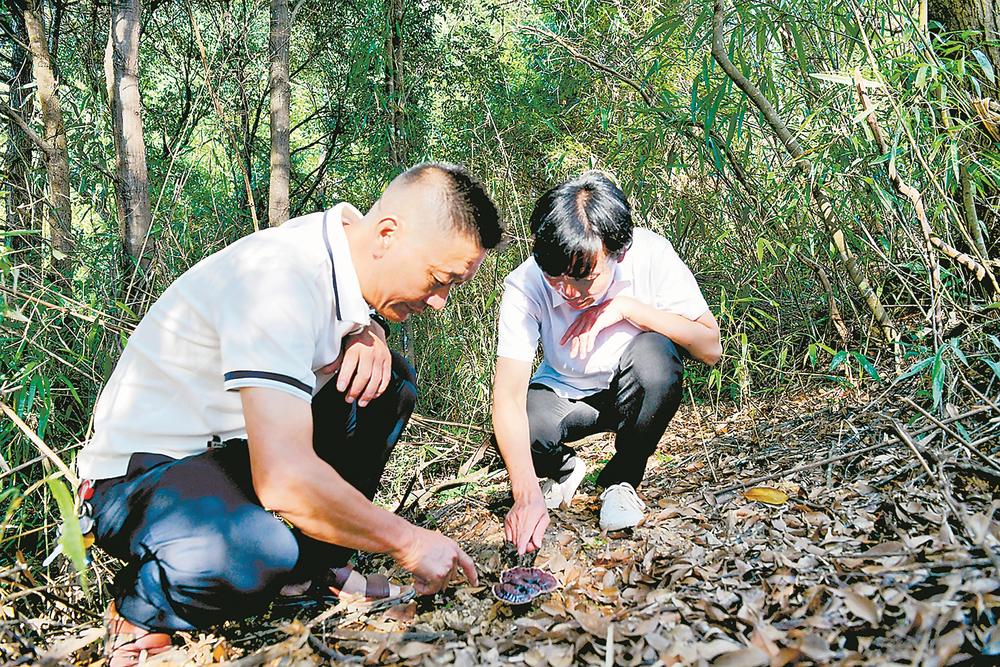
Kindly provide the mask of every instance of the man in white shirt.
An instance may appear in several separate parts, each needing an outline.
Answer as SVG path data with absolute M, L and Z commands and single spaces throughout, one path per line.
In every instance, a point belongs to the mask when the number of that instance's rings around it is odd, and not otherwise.
M 371 503 L 385 465 L 413 409 L 416 393 L 414 371 L 402 357 L 389 351 L 382 326 L 370 317 L 371 310 L 397 323 L 428 308 L 443 309 L 451 287 L 473 278 L 488 249 L 498 246 L 503 232 L 496 209 L 481 185 L 459 166 L 426 162 L 399 175 L 365 215 L 347 203 L 248 236 L 196 264 L 167 289 L 135 329 L 95 408 L 95 435 L 78 456 L 84 528 L 105 551 L 128 562 L 115 579 L 115 601 L 109 609 L 107 654 L 111 667 L 121 667 L 169 647 L 171 634 L 257 613 L 284 588 L 336 568 L 332 586 L 380 600 L 401 593 L 381 576 L 364 577 L 345 566 L 354 550 L 387 553 L 414 576 L 415 591 L 424 595 L 442 589 L 459 569 L 475 583 L 475 565 L 456 543 L 439 532 L 418 527 Z
M 537 203 L 530 220 L 534 253 L 507 277 L 500 310 L 497 364 L 494 381 L 493 421 L 496 440 L 510 475 L 514 504 L 505 521 L 505 535 L 523 553 L 539 548 L 549 520 L 547 510 L 570 504 L 587 468 L 566 443 L 597 432 L 615 431 L 615 453 L 598 476 L 598 485 L 603 487 L 600 526 L 607 531 L 635 526 L 643 517 L 645 505 L 636 492 L 648 461 L 680 403 L 683 366 L 677 345 L 702 362 L 714 365 L 721 356 L 719 328 L 691 273 L 666 239 L 646 229 L 635 229 L 625 194 L 603 174 L 593 171 L 548 190 Z M 532 367 L 539 341 L 542 345 L 542 363 L 532 376 Z

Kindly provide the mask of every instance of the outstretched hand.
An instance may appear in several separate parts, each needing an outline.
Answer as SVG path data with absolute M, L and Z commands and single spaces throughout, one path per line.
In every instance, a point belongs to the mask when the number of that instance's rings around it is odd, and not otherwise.
M 540 548 L 545 531 L 550 522 L 547 509 L 543 498 L 540 492 L 524 500 L 517 500 L 505 517 L 504 527 L 506 540 L 515 545 L 518 555 L 522 555 Z
M 570 344 L 570 358 L 582 359 L 588 356 L 593 350 L 598 334 L 603 330 L 625 319 L 625 310 L 628 306 L 630 297 L 618 296 L 584 310 L 568 328 L 560 341 L 561 345 Z
M 413 526 L 414 532 L 406 548 L 398 554 L 393 554 L 396 561 L 414 575 L 414 589 L 420 596 L 433 594 L 445 588 L 460 569 L 472 586 L 478 585 L 478 576 L 474 562 L 454 541 L 437 531 L 432 531 Z
M 344 338 L 340 358 L 320 370 L 326 373 L 337 372 L 336 389 L 345 395 L 345 400 L 349 403 L 357 401 L 358 407 L 364 407 L 384 392 L 391 380 L 391 352 L 386 342 L 384 332 L 377 323 L 372 323 L 358 333 Z

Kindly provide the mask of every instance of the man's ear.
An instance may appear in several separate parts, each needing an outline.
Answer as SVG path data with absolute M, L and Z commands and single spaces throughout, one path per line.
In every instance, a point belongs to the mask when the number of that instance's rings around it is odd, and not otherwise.
M 374 255 L 377 257 L 384 255 L 395 241 L 400 228 L 400 223 L 395 217 L 387 216 L 378 220 L 375 225 L 375 242 Z

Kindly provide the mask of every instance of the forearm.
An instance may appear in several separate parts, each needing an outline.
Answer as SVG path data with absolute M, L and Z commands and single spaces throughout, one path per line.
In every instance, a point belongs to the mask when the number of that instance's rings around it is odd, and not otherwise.
M 661 310 L 633 299 L 629 299 L 623 311 L 627 319 L 642 330 L 659 332 L 687 350 L 695 358 L 710 365 L 717 363 L 722 353 L 718 328 L 708 326 L 702 322 L 690 320 L 682 316 Z
M 405 550 L 415 531 L 415 527 L 403 519 L 375 505 L 359 491 L 349 484 L 328 464 L 316 456 L 278 472 L 270 474 L 260 485 L 261 500 L 266 508 L 276 512 L 305 534 L 317 540 L 368 552 L 398 554 Z
M 518 400 L 508 397 L 494 396 L 493 422 L 498 448 L 506 466 L 515 500 L 521 499 L 539 491 L 538 483 L 530 451 L 530 438 L 525 399 Z

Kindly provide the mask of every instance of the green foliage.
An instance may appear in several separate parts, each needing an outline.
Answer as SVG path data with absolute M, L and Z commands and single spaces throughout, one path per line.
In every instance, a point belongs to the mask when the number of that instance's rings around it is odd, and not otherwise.
M 56 501 L 59 512 L 62 518 L 61 531 L 58 543 L 64 553 L 70 559 L 80 576 L 80 581 L 85 593 L 89 594 L 88 589 L 86 550 L 78 519 L 75 512 L 71 492 L 63 480 L 52 477 L 47 477 L 46 481 Z
M 631 197 L 637 223 L 665 234 L 694 270 L 723 331 L 724 361 L 712 369 L 689 362 L 686 376 L 697 400 L 744 400 L 816 381 L 844 383 L 916 382 L 939 407 L 960 374 L 982 383 L 1000 375 L 1000 348 L 980 353 L 996 330 L 996 295 L 939 252 L 933 267 L 912 207 L 888 179 L 889 165 L 921 192 L 933 233 L 981 261 L 974 237 L 979 234 L 995 258 L 1000 202 L 999 122 L 979 103 L 995 86 L 997 65 L 966 33 L 919 26 L 910 4 L 883 0 L 792 0 L 762 4 L 735 2 L 725 22 L 729 56 L 773 104 L 807 153 L 811 174 L 800 175 L 754 107 L 711 58 L 712 3 L 677 0 L 658 2 L 431 0 L 407 9 L 401 29 L 404 45 L 403 135 L 409 160 L 441 159 L 464 163 L 489 186 L 509 226 L 510 244 L 486 261 L 475 280 L 454 293 L 445 312 L 415 321 L 410 329 L 420 384 L 419 412 L 488 429 L 496 320 L 503 277 L 529 255 L 528 216 L 538 195 L 558 180 L 595 166 L 613 174 Z M 140 76 L 153 222 L 148 273 L 123 261 L 114 192 L 115 155 L 102 66 L 109 7 L 88 1 L 61 6 L 57 59 L 72 175 L 77 267 L 68 284 L 50 276 L 42 218 L 46 179 L 37 151 L 29 162 L 29 197 L 19 216 L 7 215 L 6 204 L 20 200 L 12 187 L 0 187 L 0 397 L 68 461 L 89 435 L 92 408 L 137 319 L 171 281 L 202 258 L 253 231 L 250 199 L 265 220 L 269 162 L 267 78 L 268 3 L 256 0 L 241 3 L 159 2 L 144 8 Z M 346 200 L 366 209 L 397 169 L 390 159 L 391 102 L 385 84 L 385 3 L 300 2 L 292 26 L 292 214 L 309 212 Z M 32 529 L 54 522 L 56 511 L 37 491 L 46 474 L 25 434 L 1 421 L 0 452 L 15 471 L 2 477 L 7 512 L 0 559 L 21 548 L 36 567 L 50 534 Z M 825 182 L 848 248 L 862 273 L 900 328 L 904 375 L 897 379 L 892 354 L 811 203 L 810 188 Z M 879 151 L 853 85 L 856 77 L 877 84 L 868 91 L 889 150 Z M 5 175 L 19 165 L 9 124 L 0 136 Z M 974 224 L 963 204 L 962 174 L 974 199 Z M 834 299 L 848 331 L 839 333 L 828 303 Z M 193 17 L 205 46 L 204 62 L 190 25 Z M 829 274 L 829 291 L 805 258 Z M 26 121 L 41 133 L 36 104 Z M 244 186 L 240 163 L 250 172 L 250 193 Z M 3 42 L 0 52 L 12 59 L 15 45 Z M 42 2 L 50 27 L 55 4 Z M 6 4 L 0 20 L 13 26 Z

